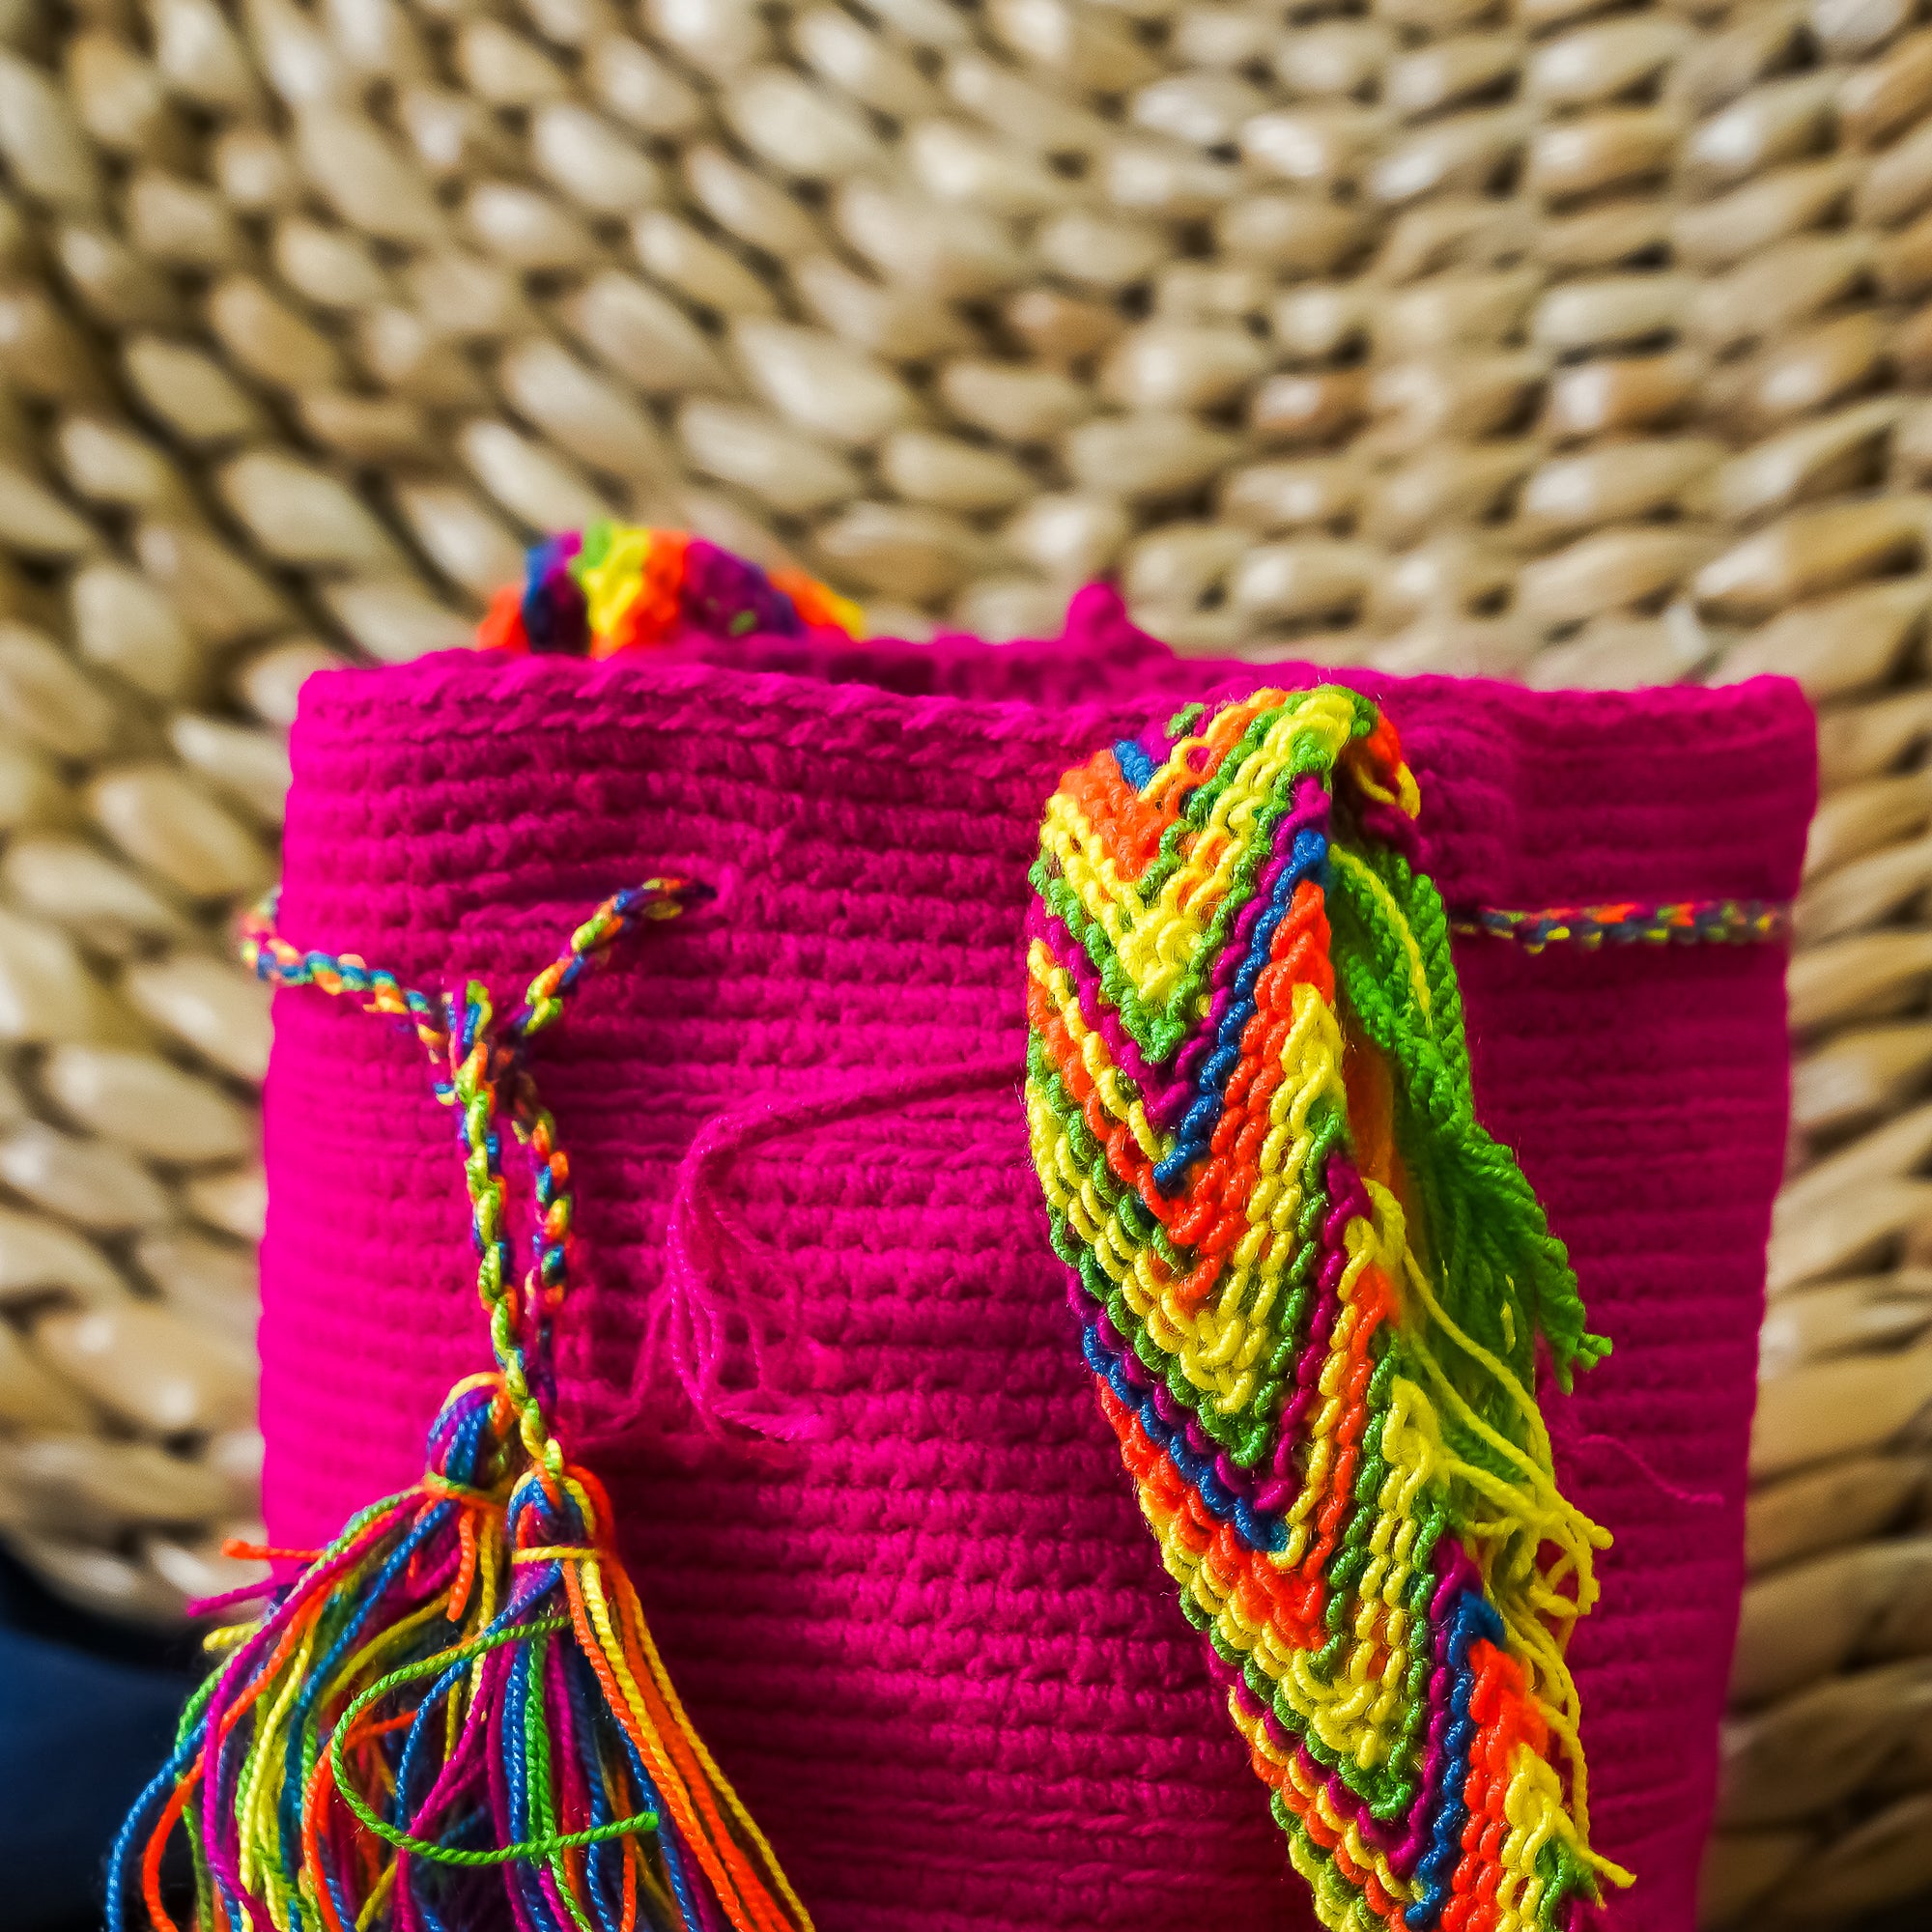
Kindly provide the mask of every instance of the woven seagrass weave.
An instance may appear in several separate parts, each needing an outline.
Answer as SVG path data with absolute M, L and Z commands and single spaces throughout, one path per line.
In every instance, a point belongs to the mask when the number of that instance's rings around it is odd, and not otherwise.
M 1177 0 L 0 0 L 0 1445 L 6 1534 L 69 1593 L 145 1616 L 228 1579 L 213 1533 L 253 1514 L 252 1249 L 261 1211 L 251 1099 L 268 1045 L 264 1005 L 224 955 L 227 912 L 271 877 L 293 686 L 315 665 L 459 643 L 531 535 L 618 510 L 802 565 L 866 601 L 875 626 L 1051 633 L 1072 582 L 1118 572 L 1143 620 L 1184 645 L 1602 684 L 1787 670 L 1821 701 L 1827 791 L 1798 921 L 1795 1166 L 1774 1246 L 1753 1537 L 1712 1918 L 1831 1919 L 1932 1877 L 1932 1574 L 1920 1414 L 1932 1398 L 1932 776 L 1922 767 L 1932 420 L 1932 24 L 1918 0 L 1177 5 Z

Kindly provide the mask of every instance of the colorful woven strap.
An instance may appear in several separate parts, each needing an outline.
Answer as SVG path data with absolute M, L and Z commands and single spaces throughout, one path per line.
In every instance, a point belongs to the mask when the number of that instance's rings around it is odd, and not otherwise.
M 537 1090 L 527 1052 L 594 961 L 636 925 L 674 918 L 710 893 L 665 877 L 617 895 L 591 914 L 504 1023 L 481 981 L 434 997 L 354 956 L 304 952 L 277 936 L 271 904 L 243 931 L 242 957 L 267 981 L 343 995 L 409 1026 L 428 1055 L 437 1096 L 454 1108 L 496 1372 L 459 1381 L 431 1430 L 421 1483 L 363 1511 L 248 1623 L 214 1634 L 210 1646 L 226 1656 L 185 1713 L 174 1753 L 139 1800 L 115 1846 L 109 1871 L 109 1926 L 120 1932 L 134 1895 L 156 1932 L 177 1932 L 162 1890 L 163 1852 L 178 1824 L 189 1841 L 198 1932 L 440 1932 L 504 1920 L 526 1932 L 633 1932 L 639 1925 L 712 1932 L 810 1932 L 810 1920 L 753 1820 L 688 1721 L 614 1549 L 611 1504 L 593 1474 L 570 1461 L 555 1427 L 551 1342 L 568 1290 L 574 1208 L 570 1162 Z M 504 1157 L 510 1136 L 524 1147 L 533 1227 L 528 1266 L 518 1277 Z
M 550 538 L 528 550 L 525 584 L 505 587 L 493 601 L 478 633 L 478 646 L 494 651 L 603 657 L 668 644 L 692 632 L 726 639 L 756 632 L 791 638 L 820 634 L 843 639 L 861 634 L 864 618 L 859 607 L 800 572 L 769 572 L 699 537 L 606 521 Z
M 1559 1383 L 1609 1347 L 1585 1331 L 1573 1271 L 1513 1159 L 1474 1121 L 1462 1016 L 1441 900 L 1412 864 L 1418 794 L 1391 724 L 1359 694 L 1265 689 L 1207 715 L 1199 705 L 1069 771 L 1046 809 L 1027 931 L 1028 1111 L 1033 1153 L 1097 1392 L 1188 1617 L 1208 1637 L 1212 1666 L 1324 1924 L 1341 1932 L 1501 1932 L 1568 1925 L 1574 1902 L 1626 1876 L 1591 1853 L 1577 1694 L 1562 1656 L 1569 1627 L 1595 1601 L 1592 1557 L 1609 1539 L 1560 1496 L 1533 1390 L 1540 1336 Z

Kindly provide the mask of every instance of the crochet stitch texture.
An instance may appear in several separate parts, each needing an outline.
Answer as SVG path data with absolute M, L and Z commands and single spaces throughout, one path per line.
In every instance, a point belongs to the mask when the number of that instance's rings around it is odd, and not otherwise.
M 1180 708 L 1307 675 L 1175 662 L 1093 593 L 1051 645 L 922 649 L 753 634 L 608 661 L 449 658 L 315 680 L 297 724 L 282 925 L 308 945 L 381 960 L 420 985 L 472 970 L 506 1001 L 567 924 L 620 881 L 669 869 L 716 884 L 719 898 L 587 986 L 545 1062 L 546 1098 L 570 1135 L 582 1202 L 572 1319 L 558 1338 L 557 1395 L 573 1445 L 610 1480 L 629 1570 L 690 1712 L 821 1925 L 837 1932 L 1164 1932 L 1178 1923 L 1260 1932 L 1306 1923 L 1306 1896 L 1121 1471 L 1119 1447 L 1068 1354 L 1078 1344 L 1028 1151 L 1023 1106 L 1026 883 L 1045 803 L 1068 768 Z M 1782 1155 L 1783 962 L 1774 946 L 1523 950 L 1481 939 L 1457 942 L 1479 1116 L 1521 1159 L 1617 1350 L 1548 1411 L 1564 1492 L 1617 1539 L 1600 1565 L 1605 1599 L 1574 1643 L 1595 1849 L 1640 1874 L 1600 1911 L 1621 1932 L 1689 1932 L 1740 1575 L 1742 1492 L 1766 1220 Z M 452 1379 L 485 1364 L 463 1258 L 467 1206 L 416 1061 L 360 1014 L 284 995 L 265 1117 L 271 1187 L 263 1330 L 268 1525 L 275 1542 L 308 1546 L 419 1470 L 421 1434 Z M 1431 874 L 1452 905 L 1527 907 L 1789 897 L 1810 804 L 1809 720 L 1791 686 L 1576 697 L 1430 680 L 1377 680 L 1425 800 Z

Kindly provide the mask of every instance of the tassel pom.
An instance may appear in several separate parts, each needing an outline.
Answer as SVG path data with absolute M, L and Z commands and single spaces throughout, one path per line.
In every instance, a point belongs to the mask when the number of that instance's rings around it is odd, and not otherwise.
M 164 1853 L 178 1828 L 188 1841 L 196 1932 L 455 1932 L 508 1916 L 518 1932 L 810 1932 L 810 1919 L 755 1825 L 691 1725 L 650 1634 L 636 1591 L 612 1551 L 610 1501 L 593 1475 L 565 1457 L 548 1416 L 550 1322 L 564 1293 L 570 1215 L 569 1165 L 524 1060 L 527 1038 L 553 1021 L 589 960 L 639 920 L 670 918 L 703 895 L 679 881 L 656 881 L 608 902 L 573 935 L 569 951 L 532 982 L 523 1014 L 500 1032 L 480 984 L 440 1004 L 354 959 L 299 952 L 277 939 L 266 916 L 248 929 L 242 952 L 264 979 L 349 993 L 408 1021 L 446 1071 L 436 1092 L 456 1108 L 497 1371 L 459 1382 L 433 1425 L 420 1484 L 364 1510 L 281 1591 L 259 1621 L 210 1637 L 226 1658 L 188 1705 L 174 1751 L 123 1828 L 109 1866 L 109 1932 L 125 1932 L 135 1901 L 154 1932 L 181 1932 L 165 1898 Z M 538 1223 L 532 1265 L 520 1285 L 508 1268 L 498 1120 L 505 1115 L 529 1152 Z
M 598 521 L 582 530 L 547 539 L 527 552 L 525 583 L 497 594 L 475 635 L 479 649 L 511 655 L 556 654 L 599 659 L 664 646 L 694 633 L 721 640 L 761 634 L 840 642 L 864 634 L 864 614 L 858 606 L 795 569 L 768 571 L 703 539 L 681 532 Z

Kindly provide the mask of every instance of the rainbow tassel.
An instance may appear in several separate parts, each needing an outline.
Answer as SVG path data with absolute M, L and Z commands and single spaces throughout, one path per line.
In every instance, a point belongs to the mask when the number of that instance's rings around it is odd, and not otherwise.
M 572 1208 L 569 1162 L 526 1066 L 526 1041 L 554 1019 L 590 960 L 641 920 L 672 918 L 709 894 L 684 881 L 659 878 L 605 902 L 530 987 L 523 1012 L 500 1029 L 482 984 L 438 1002 L 355 957 L 300 952 L 275 936 L 271 905 L 243 931 L 242 958 L 272 984 L 317 986 L 411 1022 L 431 1057 L 439 1098 L 455 1107 L 497 1371 L 459 1382 L 431 1428 L 423 1480 L 363 1511 L 276 1596 L 259 1620 L 209 1639 L 228 1655 L 187 1706 L 172 1756 L 142 1795 L 115 1845 L 109 1871 L 109 1932 L 123 1932 L 135 1898 L 155 1932 L 180 1932 L 164 1896 L 163 1853 L 179 1827 L 188 1840 L 196 1932 L 457 1932 L 508 1914 L 518 1932 L 810 1932 L 810 1922 L 763 1837 L 690 1723 L 613 1549 L 610 1502 L 594 1476 L 566 1458 L 550 1418 L 552 1327 L 565 1293 Z M 533 1265 L 517 1281 L 507 1240 L 499 1122 L 505 1118 L 529 1153 L 538 1226 Z

